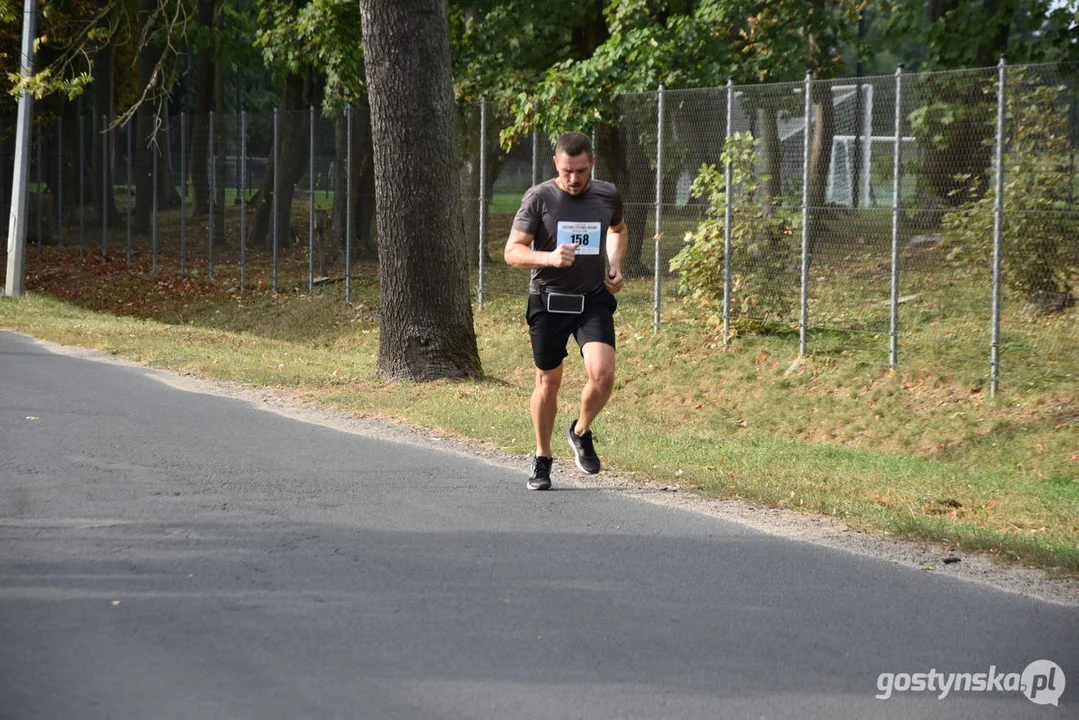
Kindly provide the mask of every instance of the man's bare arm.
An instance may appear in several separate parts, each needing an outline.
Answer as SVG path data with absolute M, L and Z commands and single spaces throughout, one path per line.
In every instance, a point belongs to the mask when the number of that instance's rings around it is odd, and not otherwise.
M 607 288 L 612 294 L 618 292 L 622 287 L 624 280 L 622 272 L 622 264 L 628 248 L 628 229 L 623 219 L 617 226 L 608 227 L 606 246 L 609 268 L 605 284 Z
M 572 265 L 575 258 L 577 244 L 569 244 L 560 246 L 553 251 L 547 252 L 534 250 L 531 246 L 534 236 L 517 230 L 511 230 L 504 252 L 504 259 L 509 266 L 528 269 L 550 267 L 568 267 Z

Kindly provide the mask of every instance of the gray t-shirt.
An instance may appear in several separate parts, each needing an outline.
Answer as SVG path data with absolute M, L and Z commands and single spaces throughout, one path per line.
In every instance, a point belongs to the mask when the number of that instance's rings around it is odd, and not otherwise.
M 623 220 L 623 208 L 621 196 L 613 184 L 592 179 L 584 193 L 576 197 L 561 189 L 554 178 L 533 187 L 526 192 L 512 225 L 512 229 L 534 236 L 533 250 L 549 252 L 568 242 L 579 242 L 575 262 L 569 268 L 538 268 L 532 270 L 529 290 L 530 294 L 539 294 L 543 288 L 558 292 L 591 294 L 602 290 L 607 269 L 606 238 L 608 228 L 612 225 L 618 226 Z

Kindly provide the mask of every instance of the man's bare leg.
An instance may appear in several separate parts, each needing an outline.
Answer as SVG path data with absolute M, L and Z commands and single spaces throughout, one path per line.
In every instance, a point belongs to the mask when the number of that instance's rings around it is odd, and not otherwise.
M 536 439 L 536 457 L 552 457 L 551 442 L 554 424 L 558 409 L 557 398 L 563 374 L 563 364 L 554 369 L 545 371 L 537 369 L 536 374 L 536 385 L 530 403 L 530 408 Z
M 615 349 L 610 345 L 600 342 L 589 342 L 583 346 L 582 351 L 588 379 L 582 392 L 580 413 L 574 430 L 578 436 L 583 435 L 589 431 L 592 423 L 607 403 L 612 393 L 615 369 Z

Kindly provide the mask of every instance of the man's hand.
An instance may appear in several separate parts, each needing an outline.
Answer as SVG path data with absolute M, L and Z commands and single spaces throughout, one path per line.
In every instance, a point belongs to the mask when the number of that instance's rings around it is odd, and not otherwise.
M 550 252 L 549 257 L 549 266 L 559 268 L 571 267 L 575 259 L 576 251 L 578 247 L 578 242 L 571 244 L 566 244 L 558 246 L 555 250 Z
M 608 291 L 612 294 L 618 293 L 622 288 L 624 282 L 624 278 L 620 269 L 610 270 L 605 278 L 605 285 Z

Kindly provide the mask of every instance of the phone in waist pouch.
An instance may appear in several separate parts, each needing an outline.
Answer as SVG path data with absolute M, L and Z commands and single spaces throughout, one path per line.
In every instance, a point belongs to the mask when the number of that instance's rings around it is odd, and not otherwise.
M 552 292 L 547 292 L 545 295 L 545 305 L 548 312 L 568 314 L 581 314 L 584 308 L 585 294 L 572 294 Z

